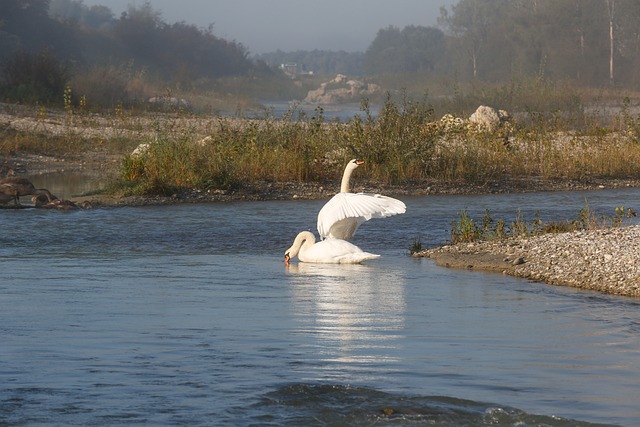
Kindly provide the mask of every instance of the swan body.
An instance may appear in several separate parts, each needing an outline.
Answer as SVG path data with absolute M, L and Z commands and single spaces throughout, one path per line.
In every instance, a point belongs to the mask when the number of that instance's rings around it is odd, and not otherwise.
M 303 231 L 297 235 L 292 246 L 285 253 L 285 261 L 288 265 L 290 259 L 297 256 L 300 261 L 309 263 L 342 264 L 354 264 L 381 257 L 379 255 L 365 252 L 355 245 L 344 240 L 338 239 L 329 239 L 317 242 L 315 236 L 310 231 Z
M 349 183 L 352 172 L 364 162 L 353 158 L 346 166 L 343 175 L 340 192 L 327 202 L 319 212 L 317 222 L 317 228 L 321 239 L 333 239 L 350 240 L 361 224 L 373 218 L 384 218 L 406 212 L 406 205 L 401 201 L 390 197 L 372 193 L 350 193 Z

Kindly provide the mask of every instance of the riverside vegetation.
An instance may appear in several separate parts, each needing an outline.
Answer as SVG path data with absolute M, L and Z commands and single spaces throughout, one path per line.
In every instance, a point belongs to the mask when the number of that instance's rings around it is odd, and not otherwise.
M 332 193 L 345 161 L 356 156 L 368 162 L 359 180 L 367 191 L 382 189 L 387 193 L 422 194 L 470 191 L 482 192 L 585 188 L 622 185 L 637 186 L 640 181 L 640 120 L 632 96 L 623 97 L 617 108 L 589 108 L 576 94 L 540 80 L 521 96 L 522 86 L 508 86 L 436 100 L 425 97 L 415 100 L 404 94 L 388 97 L 375 117 L 367 100 L 362 100 L 362 114 L 343 122 L 326 120 L 322 107 L 309 114 L 294 106 L 280 119 L 267 109 L 258 117 L 196 115 L 180 108 L 138 115 L 119 105 L 107 115 L 88 112 L 83 103 L 73 104 L 66 90 L 64 111 L 4 105 L 0 117 L 0 153 L 6 162 L 32 153 L 47 159 L 96 160 L 102 173 L 110 175 L 112 183 L 106 192 L 119 197 L 134 196 L 145 199 L 169 196 L 170 202 L 190 199 L 194 192 L 237 197 L 267 185 L 276 190 L 255 198 L 278 198 L 285 189 L 330 183 L 328 193 L 314 193 L 317 198 Z M 576 285 L 630 296 L 639 294 L 640 273 L 628 266 L 640 265 L 640 260 L 626 259 L 640 252 L 640 248 L 615 255 L 605 251 L 614 246 L 607 239 L 612 238 L 627 242 L 627 247 L 635 247 L 637 227 L 619 227 L 633 212 L 621 206 L 610 218 L 594 218 L 587 205 L 576 220 L 544 225 L 539 218 L 527 222 L 518 217 L 509 227 L 504 220 L 493 221 L 489 212 L 479 223 L 462 211 L 452 225 L 452 244 L 422 252 L 419 240 L 412 247 L 417 256 L 444 257 L 444 265 L 455 265 L 451 256 L 458 259 L 461 266 L 479 265 L 468 257 L 480 254 L 491 256 L 485 268 L 559 284 L 570 284 L 567 279 L 581 278 Z M 491 131 L 473 125 L 462 119 L 479 99 L 490 99 L 492 105 L 507 105 L 512 113 L 510 121 Z M 588 265 L 544 264 L 548 259 L 595 260 Z M 131 152 L 142 144 L 146 148 L 136 155 Z M 567 253 L 567 247 L 578 248 L 578 254 Z M 598 270 L 616 264 L 616 271 Z M 623 260 L 613 264 L 606 259 Z M 557 265 L 565 265 L 559 274 Z M 597 256 L 590 253 L 599 247 Z M 441 115 L 444 110 L 455 114 Z M 553 236 L 564 240 L 556 243 Z
M 625 225 L 625 221 L 638 215 L 634 209 L 621 206 L 616 207 L 612 215 L 601 214 L 597 215 L 589 207 L 588 200 L 585 199 L 585 205 L 578 213 L 575 219 L 571 220 L 544 222 L 536 211 L 533 219 L 529 220 L 523 219 L 519 209 L 513 222 L 508 223 L 503 217 L 495 221 L 492 217 L 490 211 L 486 210 L 484 216 L 479 220 L 473 219 L 466 210 L 458 213 L 458 219 L 451 222 L 451 236 L 450 240 L 451 244 L 466 243 L 479 241 L 498 240 L 510 238 L 523 238 L 537 236 L 549 233 L 560 233 L 587 230 L 594 230 L 606 228 L 617 228 Z
M 487 213 L 482 220 L 476 222 L 464 212 L 460 213 L 457 221 L 452 222 L 452 244 L 422 250 L 419 243 L 414 243 L 413 256 L 434 258 L 437 264 L 442 266 L 493 271 L 547 283 L 632 297 L 640 297 L 640 225 L 621 226 L 626 220 L 637 214 L 631 208 L 617 207 L 613 216 L 596 216 L 588 209 L 588 202 L 574 221 L 544 224 L 537 216 L 531 221 L 523 221 L 518 212 L 517 219 L 507 228 L 503 220 L 494 222 Z
M 53 156 L 76 155 L 99 152 L 121 157 L 110 191 L 122 195 L 169 195 L 189 190 L 233 192 L 262 183 L 321 183 L 337 180 L 346 160 L 356 157 L 366 160 L 367 166 L 361 175 L 372 185 L 395 186 L 411 190 L 474 186 L 480 191 L 492 191 L 496 188 L 532 190 L 539 188 L 531 184 L 543 182 L 542 187 L 552 188 L 556 182 L 588 183 L 640 179 L 640 120 L 631 97 L 624 96 L 617 109 L 590 108 L 580 100 L 579 94 L 542 81 L 527 87 L 509 85 L 490 90 L 486 88 L 438 100 L 425 96 L 416 100 L 404 93 L 386 98 L 375 117 L 366 98 L 361 102 L 362 115 L 356 115 L 345 123 L 326 120 L 321 106 L 309 115 L 295 105 L 282 117 L 277 118 L 267 108 L 254 120 L 240 114 L 233 116 L 206 116 L 193 114 L 183 109 L 143 114 L 131 114 L 119 104 L 111 113 L 99 115 L 86 111 L 82 103 L 72 104 L 66 90 L 64 112 L 6 106 L 2 121 L 3 137 L 0 143 L 0 155 L 25 152 Z M 493 105 L 507 105 L 511 110 L 511 120 L 496 130 L 485 130 L 454 117 L 466 117 L 477 106 L 480 99 L 490 99 Z M 148 146 L 143 155 L 131 155 L 133 149 L 142 143 Z
M 551 188 L 554 182 L 592 183 L 601 180 L 640 180 L 640 123 L 634 96 L 625 96 L 617 102 L 618 108 L 590 107 L 585 94 L 538 79 L 532 83 L 470 89 L 465 93 L 456 88 L 453 96 L 442 98 L 413 98 L 404 93 L 387 97 L 375 116 L 366 98 L 361 105 L 362 112 L 344 123 L 326 120 L 321 106 L 309 115 L 295 105 L 282 117 L 276 117 L 267 108 L 251 119 L 241 113 L 231 116 L 197 115 L 180 108 L 151 113 L 134 114 L 119 104 L 108 114 L 95 114 L 86 110 L 86 100 L 73 104 L 69 87 L 64 93 L 64 112 L 57 112 L 40 107 L 33 109 L 5 104 L 2 121 L 3 137 L 0 141 L 0 156 L 20 153 L 59 156 L 101 152 L 122 158 L 109 191 L 121 194 L 165 195 L 192 189 L 231 192 L 260 183 L 320 183 L 337 180 L 346 160 L 356 157 L 366 160 L 367 166 L 361 175 L 371 184 L 415 189 L 473 185 L 484 192 L 495 188 L 536 189 L 531 183 L 543 182 Z M 497 129 L 487 130 L 455 117 L 467 117 L 483 100 L 511 111 L 511 120 Z M 147 145 L 143 156 L 130 154 L 140 144 Z
M 232 191 L 240 186 L 263 181 L 278 183 L 293 181 L 298 183 L 336 181 L 346 159 L 357 157 L 367 161 L 366 178 L 381 185 L 419 187 L 439 184 L 470 184 L 485 187 L 524 183 L 536 180 L 586 182 L 599 179 L 640 179 L 640 119 L 633 113 L 628 99 L 616 114 L 596 111 L 577 114 L 525 112 L 500 129 L 488 131 L 459 122 L 436 118 L 437 107 L 427 98 L 412 100 L 405 95 L 396 100 L 389 96 L 375 118 L 366 99 L 362 103 L 363 116 L 355 116 L 345 123 L 326 121 L 320 106 L 309 116 L 294 106 L 283 118 L 275 118 L 267 110 L 260 120 L 241 120 L 219 117 L 204 123 L 198 119 L 155 122 L 155 133 L 147 139 L 149 147 L 144 156 L 125 155 L 120 175 L 120 187 L 144 194 L 174 192 L 181 187 Z

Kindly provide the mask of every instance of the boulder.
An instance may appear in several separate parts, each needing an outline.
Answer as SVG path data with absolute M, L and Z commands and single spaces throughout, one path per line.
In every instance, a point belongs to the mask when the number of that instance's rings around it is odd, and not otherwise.
M 491 107 L 480 105 L 476 110 L 469 118 L 469 122 L 470 122 L 476 125 L 480 128 L 487 131 L 492 131 L 496 129 L 500 126 L 501 121 L 500 116 L 497 110 Z
M 351 79 L 342 74 L 338 74 L 335 78 L 327 82 L 321 83 L 317 89 L 309 90 L 303 102 L 313 104 L 325 105 L 356 102 L 360 102 L 360 97 L 374 95 L 382 93 L 382 88 L 374 84 L 368 84 L 359 80 Z
M 187 109 L 187 110 L 191 108 L 190 103 L 186 100 L 181 98 L 166 96 L 161 96 L 157 97 L 152 97 L 147 100 L 148 103 L 152 105 L 157 106 L 164 108 Z
M 131 156 L 131 157 L 136 158 L 146 154 L 150 147 L 150 144 L 146 143 L 141 143 L 132 151 Z

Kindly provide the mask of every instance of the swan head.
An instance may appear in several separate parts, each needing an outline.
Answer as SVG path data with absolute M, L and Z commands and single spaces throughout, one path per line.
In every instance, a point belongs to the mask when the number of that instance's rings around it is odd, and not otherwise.
M 344 193 L 349 191 L 349 181 L 352 173 L 356 168 L 364 163 L 364 161 L 357 159 L 353 159 L 348 162 L 345 168 L 342 179 L 340 192 Z
M 347 166 L 348 168 L 353 169 L 354 169 L 361 165 L 365 163 L 363 160 L 357 159 L 354 159 L 350 160 Z
M 297 256 L 304 245 L 306 247 L 315 244 L 315 236 L 311 232 L 307 231 L 303 231 L 298 234 L 294 240 L 293 244 L 290 248 L 285 251 L 285 264 L 288 265 L 291 259 Z

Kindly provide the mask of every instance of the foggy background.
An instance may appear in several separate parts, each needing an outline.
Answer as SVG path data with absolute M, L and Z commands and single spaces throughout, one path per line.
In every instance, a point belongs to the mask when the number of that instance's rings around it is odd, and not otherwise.
M 298 0 L 183 0 L 1 0 L 0 5 L 0 101 L 36 105 L 73 105 L 85 110 L 149 108 L 149 100 L 163 96 L 183 99 L 192 111 L 242 110 L 292 101 L 315 105 L 358 104 L 363 99 L 380 105 L 389 95 L 401 98 L 405 95 L 449 102 L 442 110 L 463 112 L 484 102 L 514 110 L 580 110 L 582 94 L 592 98 L 620 90 L 637 91 L 640 86 L 640 36 L 640 3 L 636 0 L 514 0 L 498 2 L 483 0 L 318 1 Z
M 101 5 L 109 7 L 117 18 L 131 5 L 140 6 L 147 2 L 156 10 L 160 11 L 164 20 L 169 23 L 182 21 L 206 28 L 212 23 L 215 35 L 241 43 L 252 55 L 275 51 L 314 50 L 344 50 L 348 52 L 365 51 L 374 39 L 378 30 L 390 26 L 403 27 L 411 25 L 436 26 L 441 6 L 451 7 L 457 0 L 398 0 L 393 2 L 386 0 L 327 0 L 321 1 L 299 0 L 149 0 L 83 0 L 86 6 Z

